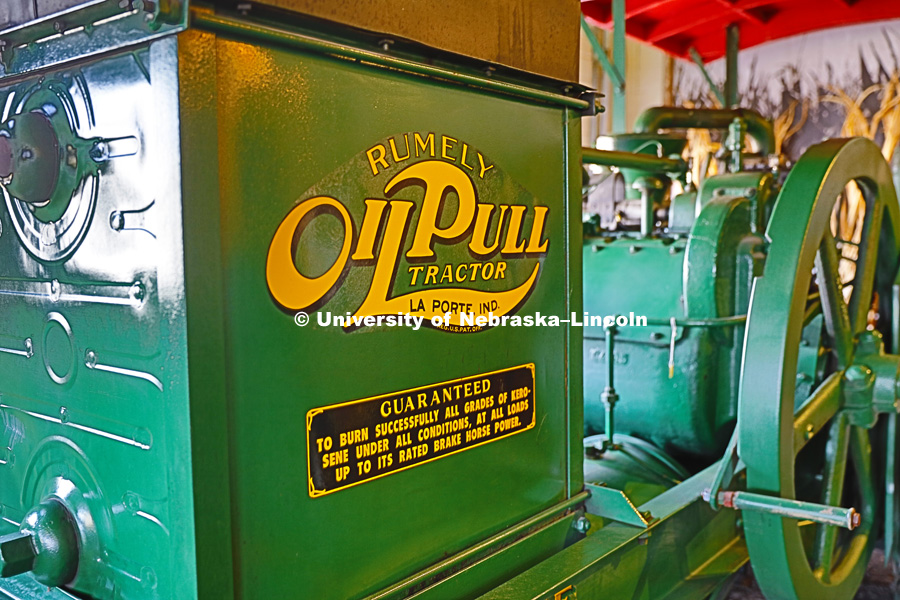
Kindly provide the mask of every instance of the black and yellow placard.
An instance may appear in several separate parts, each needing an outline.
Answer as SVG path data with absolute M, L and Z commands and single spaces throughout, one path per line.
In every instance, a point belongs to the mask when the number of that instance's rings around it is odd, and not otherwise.
M 309 496 L 317 497 L 419 465 L 528 430 L 535 425 L 535 365 L 528 364 L 511 368 L 310 410 L 307 414 L 308 474 Z

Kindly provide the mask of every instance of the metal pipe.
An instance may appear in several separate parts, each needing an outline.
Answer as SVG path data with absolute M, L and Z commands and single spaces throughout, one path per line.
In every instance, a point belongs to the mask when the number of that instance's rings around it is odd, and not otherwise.
M 675 319 L 675 325 L 681 327 L 723 327 L 743 325 L 747 319 L 747 315 L 738 315 L 734 316 L 703 319 Z M 665 319 L 647 318 L 647 326 L 670 326 L 672 323 L 672 319 Z
M 606 442 L 603 449 L 610 449 L 615 447 L 614 440 L 614 406 L 618 399 L 614 386 L 614 340 L 616 333 L 616 325 L 611 325 L 606 328 L 607 385 L 601 395 L 601 400 L 605 407 L 605 424 Z
M 641 215 L 640 230 L 641 236 L 645 238 L 651 236 L 655 222 L 655 208 L 649 187 L 640 187 L 641 197 Z
M 726 27 L 726 72 L 724 88 L 724 106 L 727 108 L 736 108 L 738 105 L 738 62 L 739 40 L 739 26 L 736 22 Z
M 399 70 L 407 73 L 444 80 L 509 95 L 555 104 L 582 111 L 590 107 L 591 103 L 584 100 L 516 84 L 471 75 L 449 69 L 434 66 L 324 40 L 292 31 L 231 18 L 198 10 L 191 8 L 191 25 L 212 32 L 234 38 L 255 39 L 263 42 L 320 54 L 348 58 L 379 67 Z
M 612 59 L 616 69 L 624 78 L 626 74 L 626 17 L 625 0 L 612 0 L 611 10 L 613 27 L 612 36 Z M 623 86 L 613 89 L 613 96 L 612 133 L 623 133 L 627 130 L 626 113 L 626 87 L 623 82 Z
M 766 156 L 772 153 L 775 147 L 774 129 L 772 123 L 757 112 L 749 109 L 693 109 L 670 107 L 653 107 L 643 112 L 635 122 L 635 132 L 640 133 L 656 132 L 661 129 L 684 128 L 727 129 L 735 118 L 741 118 L 747 126 L 747 134 L 759 144 L 761 153 Z
M 725 144 L 727 149 L 730 153 L 730 161 L 729 168 L 730 172 L 736 173 L 741 171 L 743 167 L 743 142 L 746 129 L 744 121 L 739 118 L 735 118 L 729 126 L 729 134 Z M 755 218 L 750 221 L 755 223 Z
M 652 155 L 622 151 L 604 150 L 599 150 L 591 148 L 582 148 L 582 163 L 629 168 L 657 172 L 684 173 L 687 169 L 687 163 L 680 158 L 657 157 Z
M 747 492 L 737 491 L 719 492 L 719 503 L 724 507 L 756 512 L 762 512 L 793 519 L 813 521 L 817 523 L 845 528 L 850 530 L 855 529 L 861 522 L 860 514 L 853 508 L 844 508 Z

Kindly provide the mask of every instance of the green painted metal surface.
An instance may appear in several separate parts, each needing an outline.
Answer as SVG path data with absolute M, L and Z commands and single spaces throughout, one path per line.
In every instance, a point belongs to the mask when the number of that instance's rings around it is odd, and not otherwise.
M 747 133 L 759 144 L 761 155 L 766 156 L 774 151 L 775 145 L 773 124 L 755 111 L 747 109 L 694 109 L 670 107 L 653 107 L 643 112 L 635 122 L 635 133 L 653 133 L 660 129 L 683 128 L 706 128 L 726 130 L 735 118 L 743 119 L 747 127 Z
M 575 598 L 704 598 L 748 560 L 734 511 L 714 512 L 699 496 L 709 485 L 715 472 L 710 468 L 637 508 L 641 511 L 648 511 L 657 519 L 646 529 L 618 523 L 600 522 L 590 530 L 586 538 L 480 598 L 487 600 L 526 599 L 537 600 Z
M 716 193 L 700 213 L 688 236 L 635 240 L 626 235 L 616 238 L 586 237 L 584 248 L 584 276 L 585 310 L 592 315 L 636 314 L 648 317 L 648 328 L 623 328 L 617 336 L 615 366 L 622 373 L 617 378 L 616 428 L 651 441 L 665 450 L 715 458 L 723 451 L 736 416 L 737 394 L 743 338 L 742 320 L 726 320 L 746 314 L 752 278 L 759 272 L 763 239 L 754 232 L 757 200 L 755 191 L 749 199 Z M 584 329 L 585 399 L 585 419 L 588 433 L 604 431 L 600 396 L 607 381 L 606 354 L 601 342 L 607 336 L 601 327 L 586 325 Z M 709 181 L 711 191 L 716 181 Z M 674 331 L 670 321 L 676 319 Z
M 51 112 L 59 138 L 61 168 L 79 173 L 74 184 L 59 177 L 53 193 L 63 189 L 67 196 L 58 209 L 44 213 L 5 190 L 0 218 L 0 309 L 4 317 L 0 330 L 0 408 L 3 418 L 0 498 L 4 534 L 20 529 L 40 539 L 61 520 L 51 511 L 31 512 L 40 505 L 62 507 L 77 524 L 77 571 L 73 578 L 69 567 L 42 567 L 55 550 L 71 555 L 76 550 L 66 534 L 36 545 L 35 571 L 48 584 L 61 584 L 98 598 L 168 598 L 192 594 L 196 581 L 190 435 L 182 257 L 181 172 L 177 115 L 177 42 L 169 37 L 137 52 L 110 56 L 91 64 L 1 86 L 7 124 L 23 111 Z M 90 150 L 97 139 L 118 140 L 106 156 L 65 149 L 79 144 Z M 0 589 L 20 590 L 31 573 L 0 582 Z
M 771 241 L 764 275 L 755 281 L 748 323 L 739 418 L 740 454 L 747 467 L 747 489 L 787 499 L 808 500 L 834 506 L 850 500 L 862 515 L 861 524 L 850 537 L 838 536 L 834 526 L 805 527 L 797 521 L 762 512 L 743 512 L 749 553 L 763 591 L 777 598 L 851 597 L 860 583 L 874 541 L 876 517 L 879 513 L 868 428 L 874 419 L 853 420 L 866 385 L 860 374 L 866 372 L 877 378 L 865 363 L 881 353 L 878 346 L 854 339 L 865 335 L 873 290 L 889 290 L 896 274 L 898 253 L 898 208 L 888 168 L 875 145 L 865 139 L 827 141 L 811 148 L 794 167 L 776 204 L 766 234 Z M 829 221 L 836 198 L 849 181 L 856 181 L 864 193 L 867 207 L 852 293 L 846 303 L 837 269 L 838 259 Z M 795 413 L 796 368 L 809 296 L 809 285 L 814 265 L 819 291 L 816 310 L 823 315 L 826 344 L 830 356 L 827 370 Z M 896 364 L 878 379 L 895 391 Z M 869 401 L 878 406 L 872 389 L 868 390 Z M 759 372 L 773 373 L 773 377 L 752 377 Z M 873 354 L 863 350 L 873 345 Z
M 0 360 L 6 452 L 0 497 L 7 534 L 41 501 L 62 502 L 77 532 L 77 576 L 62 567 L 46 582 L 98 598 L 291 597 L 299 592 L 316 598 L 475 597 L 582 537 L 572 525 L 583 500 L 581 370 L 569 326 L 464 326 L 460 312 L 565 316 L 580 311 L 580 230 L 577 223 L 581 98 L 533 78 L 504 75 L 489 79 L 444 57 L 382 53 L 354 46 L 352 38 L 198 11 L 192 30 L 51 74 L 80 114 L 71 139 L 101 153 L 76 154 L 81 188 L 53 214 L 30 208 L 26 192 L 47 183 L 14 164 L 14 181 L 2 215 L 0 297 L 4 314 Z M 370 325 L 349 328 L 323 324 L 319 315 L 392 315 L 399 309 L 421 317 L 452 315 L 443 328 Z M 407 427 L 406 416 L 427 414 L 402 399 L 424 385 L 434 392 L 439 429 L 412 428 L 409 434 L 378 435 L 376 425 Z M 0 583 L 0 590 L 56 598 L 55 590 L 31 586 L 38 568 Z M 364 425 L 351 430 L 339 421 L 316 425 L 337 406 L 358 401 Z M 35 89 L 35 79 L 2 88 L 17 100 Z M 504 373 L 513 367 L 534 378 L 519 388 Z M 79 225 L 70 234 L 48 237 L 59 221 Z M 28 566 L 9 537 L 9 564 Z M 485 398 L 453 380 L 472 376 Z M 447 398 L 471 393 L 474 408 Z M 49 529 L 55 516 L 38 518 Z M 308 311 L 308 325 L 294 314 Z

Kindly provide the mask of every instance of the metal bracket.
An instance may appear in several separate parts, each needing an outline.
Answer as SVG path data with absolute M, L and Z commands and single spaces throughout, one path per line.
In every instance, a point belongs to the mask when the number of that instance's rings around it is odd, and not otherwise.
M 718 510 L 720 506 L 718 498 L 721 490 L 730 486 L 735 474 L 739 470 L 740 460 L 738 453 L 738 430 L 735 429 L 723 457 L 718 466 L 711 486 L 709 490 L 704 491 L 704 499 L 708 501 L 714 510 Z
M 169 0 L 162 2 L 144 2 L 137 0 L 84 0 L 61 10 L 31 19 L 0 31 L 0 77 L 24 73 L 129 46 L 181 31 L 187 27 L 188 15 L 188 0 Z M 32 0 L 17 0 L 30 7 Z M 35 14 L 29 9 L 25 14 Z
M 588 106 L 580 112 L 582 116 L 593 116 L 605 112 L 605 109 L 600 102 L 600 100 L 604 95 L 595 90 L 587 90 L 580 95 L 580 99 L 585 100 L 588 104 Z
M 643 528 L 648 527 L 653 520 L 652 516 L 648 513 L 643 513 L 638 510 L 624 492 L 601 485 L 586 483 L 584 488 L 592 494 L 585 501 L 585 507 L 588 513 L 632 526 Z

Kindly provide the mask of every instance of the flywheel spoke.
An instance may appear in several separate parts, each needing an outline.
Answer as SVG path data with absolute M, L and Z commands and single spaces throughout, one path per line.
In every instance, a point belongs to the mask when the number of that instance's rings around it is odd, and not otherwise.
M 835 241 L 830 229 L 827 229 L 818 250 L 815 261 L 817 278 L 826 330 L 832 342 L 839 369 L 844 369 L 849 365 L 852 349 L 853 330 L 847 305 L 844 300 L 839 270 L 840 259 L 837 253 Z
M 842 400 L 841 389 L 842 372 L 838 372 L 830 374 L 804 403 L 797 412 L 794 419 L 794 456 L 808 443 L 810 439 L 824 427 L 840 409 Z
M 853 294 L 850 300 L 849 313 L 854 334 L 865 330 L 872 297 L 876 268 L 882 217 L 880 210 L 871 210 L 875 202 L 868 201 L 866 209 L 865 219 L 859 246 L 859 253 L 856 263 L 856 269 L 853 282 Z M 868 196 L 867 189 L 861 188 L 864 193 Z
M 833 506 L 841 506 L 847 462 L 850 433 L 848 420 L 844 414 L 838 414 L 831 424 L 828 442 L 826 446 L 826 459 L 823 485 L 822 504 Z M 838 527 L 823 525 L 818 527 L 814 550 L 814 567 L 819 570 L 821 579 L 826 582 L 830 581 L 836 539 L 838 532 Z

